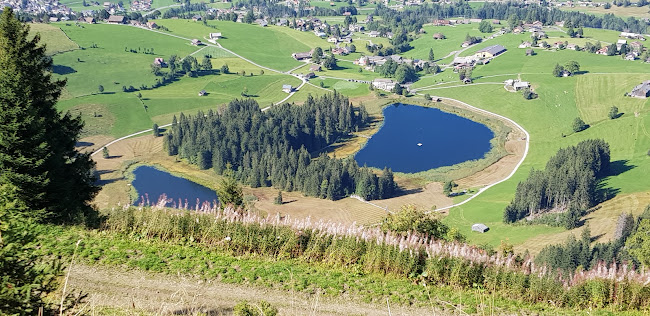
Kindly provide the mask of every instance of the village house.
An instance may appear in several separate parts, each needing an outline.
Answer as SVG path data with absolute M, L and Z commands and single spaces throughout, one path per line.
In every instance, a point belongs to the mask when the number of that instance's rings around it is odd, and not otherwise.
M 500 45 L 491 45 L 493 46 L 486 47 L 476 52 L 475 57 L 480 58 L 492 58 L 497 56 L 505 52 L 506 52 L 506 48 Z
M 564 43 L 565 42 L 559 41 L 554 43 L 553 47 L 557 49 L 561 49 L 565 48 Z
M 334 37 L 331 37 L 327 39 L 327 42 L 332 43 L 338 43 L 338 38 Z
M 573 50 L 578 50 L 578 46 L 575 44 L 571 43 L 567 45 L 566 48 L 566 49 Z
M 303 79 L 308 80 L 312 78 L 316 77 L 315 73 L 311 72 L 306 74 L 305 74 L 301 76 Z
M 600 49 L 596 51 L 596 54 L 603 55 L 607 55 L 608 53 L 609 47 L 607 46 L 605 46 Z
M 197 46 L 202 45 L 202 42 L 200 40 L 196 39 L 192 39 L 191 42 L 192 45 Z
M 479 223 L 476 224 L 472 225 L 472 231 L 478 232 L 480 233 L 484 233 L 488 231 L 490 229 L 486 225 Z
M 445 39 L 445 36 L 441 33 L 437 33 L 433 34 L 433 39 L 436 40 L 441 40 Z
M 379 79 L 374 79 L 372 82 L 373 87 L 381 90 L 390 91 L 394 90 L 394 89 L 397 84 L 397 82 L 391 79 L 383 78 L 377 78 Z
M 310 67 L 310 71 L 313 72 L 320 72 L 322 68 L 321 67 L 320 65 L 311 65 Z
M 476 19 L 472 18 L 474 19 L 469 19 L 470 23 L 478 23 L 482 22 L 482 19 Z
M 92 17 L 85 17 L 84 20 L 84 22 L 91 24 L 95 24 L 96 22 L 96 20 Z
M 212 40 L 217 40 L 221 38 L 222 37 L 222 33 L 220 32 L 216 32 L 218 33 L 209 33 L 209 38 Z
M 512 32 L 515 34 L 519 34 L 523 32 L 525 30 L 520 26 L 516 26 L 518 27 L 513 28 Z
M 203 18 L 199 15 L 194 15 L 192 18 L 192 20 L 196 22 L 197 21 L 201 21 L 202 19 Z
M 155 22 L 151 21 L 147 22 L 146 24 L 149 29 L 157 29 L 158 27 L 158 26 Z
M 620 37 L 622 37 L 630 39 L 636 39 L 644 41 L 645 39 L 645 37 L 643 35 L 635 33 L 625 32 L 621 32 L 619 36 Z
M 325 38 L 327 35 L 326 33 L 319 31 L 315 31 L 314 34 L 319 37 L 321 38 Z
M 464 41 L 461 45 L 462 48 L 466 48 L 472 45 L 473 44 L 469 41 Z
M 533 49 L 527 49 L 526 52 L 526 56 L 533 56 L 535 53 Z
M 286 93 L 290 93 L 293 92 L 294 87 L 293 89 L 292 85 L 288 85 L 286 84 L 282 86 L 282 91 Z
M 623 39 L 619 39 L 616 44 L 617 50 L 620 50 L 621 49 L 623 45 L 627 45 L 627 41 Z
M 639 85 L 634 88 L 629 95 L 633 97 L 640 98 L 648 98 L 650 95 L 650 80 L 643 82 Z
M 632 49 L 638 52 L 642 52 L 643 50 L 643 44 L 641 42 L 637 41 L 634 41 L 629 44 L 629 45 Z
M 637 54 L 631 53 L 627 53 L 624 58 L 626 60 L 631 61 L 635 60 L 637 56 L 635 55 Z
M 448 20 L 435 20 L 431 23 L 435 26 L 447 26 L 451 25 L 451 22 Z
M 371 37 L 379 37 L 380 33 L 377 31 L 372 31 L 368 33 L 368 36 Z
M 107 23 L 112 24 L 125 24 L 126 22 L 126 20 L 125 16 L 113 15 L 111 15 L 106 21 Z

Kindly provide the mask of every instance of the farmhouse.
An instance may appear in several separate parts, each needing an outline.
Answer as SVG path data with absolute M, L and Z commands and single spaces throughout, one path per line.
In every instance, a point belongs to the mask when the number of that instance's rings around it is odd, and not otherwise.
M 617 50 L 620 50 L 621 49 L 623 45 L 627 45 L 627 41 L 623 39 L 619 39 L 616 44 Z
M 314 65 L 310 66 L 310 71 L 313 72 L 320 72 L 321 70 L 321 66 L 319 65 Z
M 637 86 L 631 91 L 630 96 L 640 98 L 646 98 L 650 96 L 650 80 L 642 82 L 640 85 Z
M 91 24 L 95 24 L 96 22 L 96 20 L 92 17 L 85 17 L 84 20 L 87 23 Z
M 381 78 L 377 78 L 379 79 L 374 79 L 372 82 L 373 87 L 383 90 L 388 91 L 392 91 L 395 87 L 397 83 L 397 82 L 391 79 Z
M 491 45 L 493 46 L 486 47 L 478 51 L 475 55 L 478 58 L 492 58 L 497 56 L 505 52 L 506 48 L 500 45 Z
M 490 229 L 484 224 L 478 223 L 473 225 L 472 226 L 472 231 L 483 233 L 487 232 Z
M 290 93 L 292 92 L 294 88 L 293 89 L 292 85 L 283 85 L 282 87 L 282 91 L 286 93 Z
M 533 56 L 535 53 L 533 49 L 527 49 L 526 52 L 526 56 Z
M 578 46 L 575 44 L 571 43 L 567 45 L 566 48 L 566 49 L 573 50 L 578 50 Z
M 202 44 L 202 42 L 200 40 L 196 39 L 192 39 L 191 44 L 195 46 L 203 45 Z
M 312 57 L 312 51 L 308 51 L 310 52 L 304 52 L 294 53 L 293 52 L 292 57 L 297 60 L 301 60 L 308 59 Z
M 213 40 L 217 40 L 221 38 L 222 37 L 222 33 L 220 32 L 216 33 L 209 33 L 209 38 Z
M 114 24 L 124 24 L 126 23 L 126 19 L 124 16 L 112 15 L 106 20 L 107 23 Z
M 446 39 L 445 38 L 445 36 L 441 33 L 437 33 L 433 34 L 433 39 L 438 40 Z
M 146 24 L 149 29 L 157 29 L 158 27 L 158 26 L 155 22 L 151 21 L 147 22 Z
M 380 33 L 376 31 L 372 31 L 368 33 L 369 37 L 377 37 L 381 34 Z
M 522 42 L 518 47 L 519 48 L 530 48 L 532 45 L 532 43 L 528 41 L 524 41 L 526 42 Z
M 434 20 L 432 24 L 435 26 L 446 26 L 451 25 L 451 22 L 448 20 Z
M 198 96 L 205 96 L 207 94 L 206 90 L 201 90 L 200 92 L 199 90 Z
M 201 21 L 202 19 L 203 18 L 199 15 L 194 15 L 192 18 L 192 20 L 196 22 L 197 21 Z
M 301 76 L 303 79 L 308 80 L 317 76 L 312 72 L 309 73 L 305 74 Z
M 607 46 L 605 46 L 603 47 L 597 51 L 596 50 L 596 54 L 603 55 L 607 55 L 609 50 L 609 47 Z

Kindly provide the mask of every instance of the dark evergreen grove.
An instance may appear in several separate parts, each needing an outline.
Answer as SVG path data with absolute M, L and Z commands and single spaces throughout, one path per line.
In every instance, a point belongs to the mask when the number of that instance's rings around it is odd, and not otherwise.
M 548 161 L 545 170 L 533 170 L 525 181 L 518 184 L 514 199 L 506 208 L 504 214 L 504 222 L 511 223 L 530 216 L 537 216 L 550 212 L 558 217 L 554 219 L 568 228 L 573 228 L 585 210 L 594 205 L 598 200 L 597 191 L 598 179 L 606 175 L 609 170 L 610 160 L 610 154 L 609 145 L 602 140 L 585 140 L 574 146 L 561 149 Z
M 63 115 L 56 109 L 55 105 L 66 82 L 62 80 L 53 80 L 51 76 L 52 59 L 45 54 L 45 47 L 39 44 L 40 36 L 32 38 L 28 35 L 29 27 L 20 22 L 15 18 L 11 9 L 5 7 L 0 18 L 0 183 L 10 190 L 17 200 L 24 204 L 28 209 L 45 211 L 50 219 L 56 220 L 77 221 L 92 212 L 88 204 L 99 189 L 93 184 L 95 179 L 92 172 L 94 165 L 89 155 L 78 152 L 75 146 L 84 124 L 80 117 L 73 117 L 68 113 Z
M 180 115 L 179 120 L 175 119 L 170 132 L 164 140 L 169 155 L 178 155 L 203 169 L 213 168 L 218 175 L 231 168 L 238 180 L 252 187 L 272 186 L 285 191 L 302 191 L 305 195 L 336 200 L 355 193 L 367 200 L 393 197 L 396 188 L 391 170 L 385 169 L 379 178 L 367 167 L 359 167 L 354 159 L 338 159 L 322 154 L 313 160 L 312 154 L 334 143 L 337 139 L 365 126 L 370 119 L 363 105 L 356 110 L 346 97 L 335 92 L 316 99 L 309 96 L 304 105 L 298 106 L 287 104 L 275 106 L 263 112 L 256 101 L 250 99 L 234 100 L 217 113 L 211 110 L 206 113 L 200 112 L 195 116 Z

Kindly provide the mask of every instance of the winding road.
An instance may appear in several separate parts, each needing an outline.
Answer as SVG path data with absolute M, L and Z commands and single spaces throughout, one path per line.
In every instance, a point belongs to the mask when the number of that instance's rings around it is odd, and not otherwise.
M 525 148 L 523 156 L 508 176 L 498 181 L 484 187 L 467 199 L 461 202 L 448 206 L 429 211 L 428 213 L 446 210 L 463 205 L 474 199 L 490 188 L 508 180 L 514 175 L 526 158 L 529 150 L 530 134 L 520 125 L 511 119 L 506 117 L 468 104 L 462 101 L 450 98 L 440 98 L 446 100 L 458 103 L 474 111 L 503 120 L 513 125 L 525 134 Z M 285 72 L 260 65 L 224 47 L 218 41 L 216 45 L 205 43 L 206 47 L 217 47 L 231 54 L 260 68 L 268 70 L 277 73 L 290 75 L 300 79 L 302 83 L 282 100 L 272 105 L 281 104 L 290 98 L 306 84 L 325 90 L 332 91 L 315 85 L 314 85 L 298 75 L 291 73 L 293 71 L 302 67 L 302 66 L 297 67 Z M 148 129 L 118 138 L 104 145 L 90 155 L 93 156 L 98 155 L 104 148 L 121 141 L 136 136 L 153 131 L 153 129 Z M 184 40 L 191 41 L 191 39 L 180 36 L 142 27 L 137 27 L 150 31 Z M 390 212 L 388 209 L 364 200 L 358 197 L 350 196 L 353 198 L 386 211 Z M 453 52 L 443 58 L 443 59 L 453 55 L 457 56 L 474 45 L 472 45 L 461 50 Z M 470 86 L 468 85 L 459 85 L 457 86 L 449 86 L 437 88 L 428 87 L 430 89 L 439 89 L 457 87 Z M 484 84 L 503 84 L 499 83 L 485 82 L 487 83 L 476 83 L 471 85 Z M 173 124 L 168 124 L 160 126 L 162 128 L 171 126 Z M 271 105 L 262 109 L 262 111 L 269 110 Z M 203 48 L 194 52 L 193 54 L 203 49 Z M 343 81 L 348 79 L 339 78 Z M 420 88 L 415 91 L 424 89 Z M 420 93 L 415 94 L 422 95 Z

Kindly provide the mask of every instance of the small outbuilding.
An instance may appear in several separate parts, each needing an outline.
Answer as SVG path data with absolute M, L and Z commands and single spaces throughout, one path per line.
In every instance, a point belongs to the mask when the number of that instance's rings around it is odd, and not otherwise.
M 200 92 L 199 90 L 198 96 L 203 96 L 207 95 L 207 94 L 206 90 L 201 90 Z
M 292 85 L 283 85 L 282 87 L 282 91 L 286 93 L 290 93 L 294 90 L 293 89 Z
M 433 39 L 437 40 L 441 40 L 445 39 L 445 38 L 444 34 L 440 33 L 436 33 L 434 34 L 433 35 Z
M 473 225 L 472 226 L 472 231 L 483 233 L 487 232 L 489 229 L 489 227 L 484 224 L 480 223 L 478 223 Z

